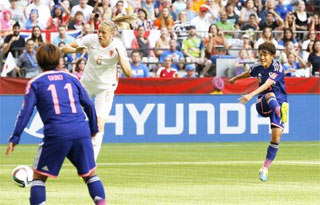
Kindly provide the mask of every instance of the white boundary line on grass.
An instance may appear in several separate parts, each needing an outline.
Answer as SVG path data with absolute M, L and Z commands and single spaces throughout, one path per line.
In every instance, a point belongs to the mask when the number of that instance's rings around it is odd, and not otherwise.
M 182 162 L 174 161 L 172 162 L 134 162 L 114 163 L 97 163 L 97 166 L 140 166 L 161 165 L 229 165 L 254 164 L 260 164 L 263 162 L 261 161 L 216 161 L 196 162 Z M 320 161 L 275 161 L 274 164 L 285 165 L 309 165 L 313 166 L 316 165 L 320 165 Z M 18 165 L 1 164 L 0 167 L 11 167 L 18 166 Z M 71 164 L 65 164 L 62 166 L 74 166 Z

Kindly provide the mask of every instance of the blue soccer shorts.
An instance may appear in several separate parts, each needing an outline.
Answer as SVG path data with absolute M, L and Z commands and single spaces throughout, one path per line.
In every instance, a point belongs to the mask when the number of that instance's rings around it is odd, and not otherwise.
M 54 178 L 58 176 L 59 172 L 66 157 L 67 157 L 76 168 L 79 176 L 84 177 L 89 176 L 96 168 L 92 143 L 90 137 L 78 139 L 59 142 L 55 141 L 45 141 L 40 144 L 34 161 L 33 168 L 36 173 Z
M 263 117 L 269 117 L 270 119 L 270 124 L 271 128 L 277 127 L 280 128 L 284 128 L 284 126 L 283 122 L 282 122 L 280 117 L 274 112 L 271 109 L 267 102 L 266 97 L 265 95 L 258 99 L 257 100 L 256 105 L 256 109 L 259 114 Z

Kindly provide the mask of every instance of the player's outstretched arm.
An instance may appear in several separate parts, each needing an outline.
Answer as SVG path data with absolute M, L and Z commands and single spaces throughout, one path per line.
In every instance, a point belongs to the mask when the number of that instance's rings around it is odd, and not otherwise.
M 255 90 L 250 93 L 246 95 L 240 96 L 242 97 L 238 99 L 239 101 L 239 103 L 244 104 L 246 103 L 256 95 L 262 92 L 267 89 L 273 85 L 273 81 L 269 79 L 266 82 Z
M 85 46 L 79 46 L 77 42 L 75 41 L 69 44 L 67 44 L 60 50 L 64 53 L 78 53 L 83 52 L 87 49 L 86 48 Z
M 251 71 L 246 71 L 230 79 L 229 82 L 232 84 L 234 84 L 238 79 L 251 77 L 250 72 Z

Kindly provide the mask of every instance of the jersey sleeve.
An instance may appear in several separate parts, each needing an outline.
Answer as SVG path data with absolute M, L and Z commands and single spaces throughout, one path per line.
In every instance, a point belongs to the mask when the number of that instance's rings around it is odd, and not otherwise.
M 253 64 L 255 65 L 251 66 L 249 72 L 250 70 L 250 75 L 253 77 L 257 77 L 259 73 L 258 70 L 258 65 L 257 64 Z
M 94 134 L 98 132 L 97 117 L 94 105 L 89 96 L 87 92 L 81 84 L 79 80 L 75 79 L 74 80 L 76 84 L 79 89 L 79 92 L 80 102 L 83 107 L 86 114 L 89 120 L 89 123 L 91 134 Z
M 36 94 L 36 90 L 33 84 L 30 85 L 29 82 L 26 89 L 26 94 L 24 97 L 24 99 L 22 107 L 16 121 L 15 127 L 12 135 L 10 136 L 9 141 L 15 144 L 19 144 L 20 138 L 20 137 L 30 118 L 33 113 L 34 107 L 37 102 Z

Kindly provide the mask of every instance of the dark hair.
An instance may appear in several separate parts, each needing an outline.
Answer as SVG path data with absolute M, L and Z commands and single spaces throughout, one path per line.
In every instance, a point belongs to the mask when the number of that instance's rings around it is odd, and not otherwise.
M 294 35 L 292 29 L 288 28 L 284 28 L 283 30 L 284 34 L 283 39 L 282 39 L 285 45 L 288 41 L 292 41 L 292 43 L 294 39 Z M 285 34 L 287 30 L 288 31 L 291 33 L 291 38 L 289 39 L 287 39 Z
M 317 50 L 316 52 L 315 47 L 315 46 L 317 42 L 320 42 L 320 40 L 315 40 L 312 48 L 312 53 L 311 51 L 310 55 L 316 55 Z
M 38 28 L 41 32 L 41 28 L 37 25 L 32 27 L 32 31 L 31 34 L 32 32 L 31 39 L 35 41 L 37 38 L 38 42 L 43 43 L 45 42 L 43 41 L 41 33 L 40 32 L 40 36 L 38 37 L 35 36 L 33 32 L 34 32 L 35 28 Z
M 13 26 L 13 28 L 17 27 L 21 28 L 21 27 L 18 21 L 17 20 Z
M 140 57 L 142 56 L 140 52 L 137 50 L 133 50 L 131 53 L 131 57 L 132 57 L 134 53 L 138 53 Z
M 209 27 L 208 32 L 209 34 L 211 29 L 214 25 L 216 27 L 217 31 L 218 32 L 219 32 L 219 28 L 215 25 L 217 24 L 211 24 Z
M 141 8 L 139 8 L 137 12 L 138 12 L 142 11 L 145 15 L 145 19 L 148 19 L 148 15 L 145 9 Z
M 314 43 L 316 41 L 311 40 L 308 45 L 306 51 L 310 53 L 312 52 Z M 313 43 L 312 46 L 311 50 L 310 48 L 310 44 Z
M 255 19 L 256 17 L 256 15 L 255 14 L 251 14 L 250 13 L 249 18 L 253 16 Z
M 86 62 L 86 59 L 84 58 L 79 58 L 76 63 L 75 70 L 75 71 L 79 72 L 80 70 L 79 69 L 79 65 L 82 61 Z
M 55 70 L 59 63 L 59 62 L 61 55 L 60 49 L 56 46 L 52 44 L 43 44 L 38 48 L 36 53 L 36 57 L 38 64 L 41 68 L 43 71 L 54 70 Z
M 29 41 L 33 41 L 33 42 L 35 41 L 31 38 L 30 38 L 26 40 L 25 43 L 26 45 Z
M 273 56 L 274 55 L 276 54 L 276 48 L 274 44 L 270 42 L 266 42 L 264 43 L 259 45 L 258 50 L 258 51 L 263 50 L 270 52 Z

